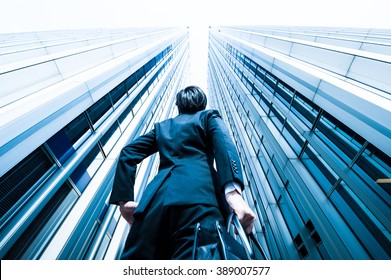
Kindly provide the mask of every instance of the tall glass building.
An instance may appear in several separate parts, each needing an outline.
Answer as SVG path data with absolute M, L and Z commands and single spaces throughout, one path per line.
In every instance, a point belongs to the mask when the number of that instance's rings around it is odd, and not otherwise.
M 240 152 L 248 186 L 246 196 L 258 214 L 257 233 L 271 259 L 390 259 L 391 255 L 391 157 L 391 30 L 338 29 L 334 28 L 288 28 L 266 26 L 260 27 L 210 27 L 209 48 L 209 85 L 214 98 L 214 106 L 224 114 Z
M 120 217 L 117 207 L 108 205 L 116 159 L 122 147 L 132 139 L 150 130 L 153 123 L 171 116 L 174 109 L 173 102 L 175 95 L 186 83 L 186 77 L 189 70 L 189 42 L 188 29 L 174 28 L 149 29 L 97 30 L 66 31 L 1 35 L 0 40 L 0 176 L 0 259 L 115 259 L 120 251 L 126 229 L 126 223 Z M 156 169 L 156 161 L 154 157 L 143 163 L 139 170 L 139 190 L 143 188 Z
M 269 259 L 391 259 L 390 229 L 391 138 L 391 30 L 260 27 L 217 27 L 209 27 L 208 88 L 209 104 L 220 111 L 231 132 L 241 156 L 246 185 L 245 198 L 257 213 L 256 234 Z M 0 36 L 0 259 L 117 259 L 129 228 L 116 207 L 108 204 L 116 161 L 122 147 L 134 138 L 150 130 L 154 123 L 177 114 L 174 104 L 175 94 L 189 83 L 190 67 L 189 28 L 141 28 L 132 29 L 52 31 L 35 33 L 4 34 Z M 136 183 L 136 200 L 140 199 L 145 187 L 158 169 L 158 156 L 152 156 L 140 164 Z

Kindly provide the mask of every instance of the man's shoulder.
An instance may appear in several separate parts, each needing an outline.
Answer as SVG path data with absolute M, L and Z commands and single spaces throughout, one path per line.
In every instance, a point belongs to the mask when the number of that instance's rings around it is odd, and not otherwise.
M 214 109 L 205 109 L 207 110 L 200 111 L 200 116 L 205 117 L 220 117 L 220 114 L 218 110 Z
M 155 124 L 156 127 L 156 125 L 161 126 L 170 125 L 173 123 L 186 121 L 185 122 L 197 121 L 196 120 L 202 121 L 210 118 L 211 117 L 219 117 L 221 118 L 219 111 L 215 109 L 206 109 L 197 112 L 193 114 L 180 114 L 174 117 L 166 119 L 162 121 Z

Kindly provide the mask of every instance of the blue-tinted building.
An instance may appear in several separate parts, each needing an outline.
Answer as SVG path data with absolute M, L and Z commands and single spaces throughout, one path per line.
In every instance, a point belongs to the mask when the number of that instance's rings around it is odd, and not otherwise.
M 109 206 L 107 202 L 110 191 L 116 159 L 122 146 L 132 139 L 150 129 L 153 123 L 172 115 L 174 94 L 185 86 L 188 69 L 189 46 L 188 29 L 175 28 L 164 29 L 91 30 L 66 31 L 1 35 L 0 74 L 0 142 L 0 184 L 1 188 L 0 209 L 0 258 L 5 259 L 114 259 L 120 250 L 125 231 L 125 225 L 115 206 Z M 151 159 L 139 169 L 139 188 L 143 187 L 156 165 L 155 160 Z
M 210 27 L 209 48 L 209 82 L 214 98 L 214 106 L 220 109 L 231 126 L 232 133 L 240 151 L 248 185 L 246 196 L 257 212 L 259 218 L 256 231 L 272 259 L 389 259 L 391 255 L 390 231 L 391 227 L 391 94 L 391 30 L 381 30 L 263 26 L 259 27 Z

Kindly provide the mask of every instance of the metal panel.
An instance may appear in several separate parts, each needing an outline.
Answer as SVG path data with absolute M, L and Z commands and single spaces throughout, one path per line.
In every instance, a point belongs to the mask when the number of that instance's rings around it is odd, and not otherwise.
M 347 75 L 348 77 L 361 82 L 362 83 L 381 90 L 391 95 L 391 81 L 390 77 L 391 69 L 391 56 L 388 62 L 384 61 L 372 60 L 361 57 L 356 57 L 353 62 L 351 66 Z
M 318 48 L 306 45 L 303 45 L 295 43 L 292 48 L 292 50 L 290 54 L 291 56 L 309 63 L 344 76 L 348 70 L 351 63 L 353 59 L 353 55 L 346 54 L 326 49 Z
M 84 48 L 90 45 L 89 41 L 85 40 L 80 40 L 75 42 L 75 41 L 68 39 L 69 40 L 68 42 L 64 42 L 60 44 L 59 43 L 52 45 L 44 46 L 45 51 L 49 54 L 54 54 L 66 51 L 68 51 L 71 49 Z
M 325 37 L 319 36 L 317 37 L 316 38 L 316 42 L 329 45 L 336 46 L 344 47 L 352 49 L 359 50 L 362 45 L 362 43 L 361 41 L 351 40 L 347 40 L 336 37 Z
M 33 92 L 40 90 L 62 80 L 62 79 L 54 61 L 32 65 L 21 65 L 20 69 L 18 65 L 15 69 L 11 64 L 4 67 L 0 67 L 0 82 L 1 86 L 0 93 L 0 107 L 1 107 L 14 101 L 29 95 Z
M 138 47 L 137 42 L 133 40 L 128 40 L 130 41 L 127 41 L 116 44 L 111 45 L 111 49 L 115 58 L 121 55 L 132 51 Z
M 281 40 L 276 38 L 272 38 L 268 37 L 270 38 L 266 38 L 264 46 L 267 48 L 273 49 L 273 50 L 284 53 L 285 54 L 289 54 L 292 47 L 293 43 L 286 40 Z
M 65 79 L 83 71 L 87 70 L 91 68 L 107 61 L 113 58 L 113 55 L 109 46 L 104 46 L 106 47 L 101 47 L 80 53 L 75 54 L 70 56 L 65 56 L 56 60 L 56 64 L 63 78 Z
M 364 51 L 366 51 L 381 54 L 391 56 L 391 44 L 389 41 L 388 44 L 382 44 L 366 43 L 364 42 L 361 47 L 360 49 Z
M 4 47 L 1 47 L 0 58 L 0 65 L 4 66 L 4 65 L 13 63 L 21 61 L 46 55 L 48 53 L 42 48 L 34 48 L 28 49 L 14 50 L 14 49 L 8 52 L 4 51 Z

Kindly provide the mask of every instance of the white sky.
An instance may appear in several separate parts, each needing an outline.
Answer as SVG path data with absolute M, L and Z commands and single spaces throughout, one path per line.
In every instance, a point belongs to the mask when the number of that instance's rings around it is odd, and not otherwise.
M 389 0 L 328 0 L 324 1 L 310 0 L 199 0 L 192 1 L 179 0 L 0 0 L 0 33 L 24 31 L 29 30 L 87 28 L 120 27 L 168 25 L 218 25 L 235 24 L 284 25 L 325 25 L 330 26 L 391 27 L 390 10 Z
M 212 25 L 300 25 L 323 26 L 386 28 L 391 28 L 391 21 L 389 0 L 328 0 L 324 1 L 310 0 L 199 0 L 192 1 L 179 0 L 0 0 L 0 33 L 7 33 L 48 30 L 90 28 L 115 28 L 143 26 L 189 26 L 194 38 L 202 44 L 193 45 L 192 52 L 197 58 L 194 64 L 201 64 L 203 60 L 198 57 L 206 57 L 206 50 L 207 26 Z M 199 66 L 202 70 L 205 66 Z

